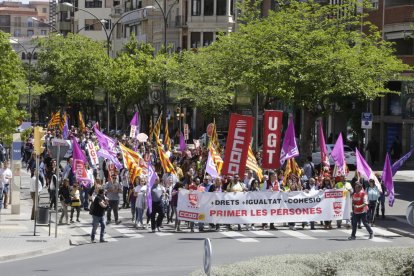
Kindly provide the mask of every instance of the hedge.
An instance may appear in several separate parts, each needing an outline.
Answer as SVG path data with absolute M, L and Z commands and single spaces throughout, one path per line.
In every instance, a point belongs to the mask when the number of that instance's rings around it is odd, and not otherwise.
M 211 276 L 220 276 L 235 275 L 240 276 L 263 275 L 313 275 L 333 276 L 348 275 L 390 275 L 394 276 L 401 275 L 407 276 L 414 275 L 414 248 L 407 248 L 393 247 L 391 248 L 375 248 L 347 250 L 317 254 L 295 255 L 283 255 L 259 257 L 243 262 L 215 267 L 212 267 Z M 203 270 L 197 270 L 190 274 L 192 276 L 205 275 Z

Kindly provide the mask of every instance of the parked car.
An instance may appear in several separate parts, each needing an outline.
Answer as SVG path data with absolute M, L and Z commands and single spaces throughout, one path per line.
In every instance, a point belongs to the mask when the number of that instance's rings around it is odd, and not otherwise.
M 348 166 L 352 168 L 356 166 L 356 156 L 354 151 L 349 146 L 345 145 L 344 146 L 344 151 L 346 163 Z M 320 149 L 319 151 L 313 152 L 312 155 L 312 160 L 315 166 L 319 166 L 321 163 L 321 156 Z M 334 161 L 331 156 L 331 153 L 335 145 L 333 144 L 327 144 L 327 152 L 329 157 L 329 161 L 331 166 L 334 166 Z

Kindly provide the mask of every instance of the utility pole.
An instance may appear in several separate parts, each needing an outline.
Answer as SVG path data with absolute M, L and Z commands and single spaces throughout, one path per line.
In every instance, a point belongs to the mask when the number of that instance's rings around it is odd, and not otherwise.
M 44 150 L 45 136 L 46 132 L 42 127 L 38 126 L 37 125 L 34 129 L 34 152 L 36 156 L 36 174 L 35 191 L 34 212 L 34 237 L 36 234 L 36 230 L 37 218 L 38 208 L 39 190 L 38 192 L 39 186 L 39 159 Z

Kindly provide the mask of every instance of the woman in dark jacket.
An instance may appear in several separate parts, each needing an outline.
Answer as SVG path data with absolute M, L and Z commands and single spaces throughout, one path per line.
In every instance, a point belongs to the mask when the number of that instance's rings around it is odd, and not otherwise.
M 59 222 L 61 225 L 64 216 L 66 220 L 66 224 L 68 224 L 68 207 L 71 203 L 70 190 L 69 184 L 69 180 L 68 179 L 64 179 L 63 181 L 63 185 L 60 188 L 58 193 L 60 201 L 61 201 L 62 208 L 62 212 Z

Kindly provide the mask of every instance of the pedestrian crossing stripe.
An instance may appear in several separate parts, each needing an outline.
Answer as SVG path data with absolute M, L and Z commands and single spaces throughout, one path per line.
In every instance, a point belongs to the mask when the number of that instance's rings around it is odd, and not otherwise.
M 369 241 L 384 243 L 392 242 L 390 240 L 382 239 L 384 238 L 375 237 L 375 232 L 373 229 L 374 233 L 374 237 Z M 356 236 L 358 238 L 363 238 L 368 239 L 369 235 L 367 232 L 363 233 L 360 232 L 362 231 L 357 231 Z M 341 230 L 341 232 L 343 232 L 349 235 L 350 237 L 352 230 Z M 377 230 L 376 228 L 375 230 Z M 384 231 L 386 231 L 385 229 Z
M 351 229 L 335 229 L 331 230 L 319 229 L 294 231 L 286 229 L 275 231 L 264 231 L 262 230 L 237 232 L 239 231 L 219 232 L 206 232 L 202 234 L 210 234 L 221 235 L 239 242 L 246 243 L 254 243 L 261 242 L 254 237 L 272 237 L 276 238 L 285 237 L 290 237 L 303 240 L 310 240 L 321 239 L 340 233 L 345 241 L 351 234 Z M 58 227 L 58 235 L 66 235 L 70 237 L 71 243 L 77 245 L 90 243 L 90 235 L 92 227 L 90 220 L 81 218 L 80 222 L 67 225 L 62 225 Z M 134 228 L 132 223 L 128 221 L 119 225 L 111 224 L 106 227 L 105 240 L 112 242 L 118 241 L 123 238 L 138 239 L 152 236 L 151 233 L 144 230 L 138 230 Z M 388 238 L 395 237 L 400 237 L 402 236 L 384 229 L 375 227 L 373 228 L 374 234 L 374 238 L 370 240 L 371 242 L 386 243 L 393 242 Z M 179 234 L 184 235 L 190 231 L 185 230 L 180 233 L 173 233 L 168 231 L 156 232 L 154 236 L 164 237 Z M 356 237 L 361 240 L 366 239 L 367 241 L 369 235 L 365 229 L 357 231 Z M 50 229 L 46 226 L 41 226 L 38 228 L 47 233 Z M 99 238 L 100 227 L 98 227 L 96 235 Z M 51 235 L 54 235 L 54 227 L 52 227 Z M 164 226 L 168 229 L 171 225 Z
M 247 237 L 244 235 L 238 232 L 222 232 L 220 233 L 230 238 L 233 238 L 239 241 L 244 243 L 251 242 L 259 242 L 258 240 L 251 238 Z
M 314 237 L 310 236 L 298 231 L 288 230 L 281 230 L 280 232 L 284 234 L 292 236 L 299 239 L 316 239 L 316 237 Z

